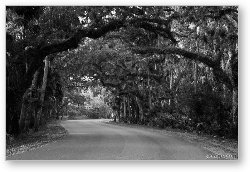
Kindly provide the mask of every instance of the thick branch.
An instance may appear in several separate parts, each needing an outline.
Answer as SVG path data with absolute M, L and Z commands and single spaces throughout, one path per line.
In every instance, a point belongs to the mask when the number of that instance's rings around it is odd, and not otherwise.
M 137 21 L 142 20 L 137 18 L 136 18 L 134 19 L 129 20 L 131 21 L 119 20 L 114 20 L 105 25 L 102 26 L 98 28 L 88 28 L 82 29 L 77 31 L 75 35 L 69 39 L 64 41 L 63 42 L 45 46 L 41 48 L 32 48 L 27 51 L 24 51 L 20 57 L 21 61 L 23 61 L 22 59 L 28 58 L 33 60 L 32 61 L 28 70 L 26 74 L 26 78 L 27 78 L 24 84 L 26 88 L 30 83 L 32 79 L 32 76 L 37 69 L 42 65 L 42 61 L 43 61 L 45 57 L 51 54 L 69 50 L 70 49 L 72 49 L 77 48 L 82 38 L 87 37 L 91 38 L 96 39 L 102 36 L 111 31 L 114 31 L 122 27 L 126 26 L 126 23 L 132 24 L 136 25 Z M 148 30 L 153 32 L 152 27 L 155 29 L 159 29 L 153 27 L 154 25 L 148 23 L 146 28 L 144 29 L 150 29 Z M 142 27 L 140 25 L 136 27 Z M 166 28 L 165 31 L 167 31 Z M 162 31 L 164 30 L 159 30 Z
M 172 47 L 167 48 L 163 49 L 159 48 L 150 47 L 148 48 L 134 48 L 133 51 L 137 53 L 144 54 L 174 54 L 183 56 L 183 57 L 191 60 L 198 61 L 212 68 L 214 72 L 215 76 L 217 76 L 222 83 L 226 84 L 229 89 L 232 90 L 233 86 L 231 81 L 227 74 L 220 68 L 220 64 L 215 61 L 213 61 L 211 57 L 200 53 L 196 53 L 185 50 L 180 48 Z
M 44 57 L 50 54 L 65 51 L 69 49 L 77 48 L 77 47 L 80 42 L 82 38 L 87 37 L 94 39 L 100 38 L 102 36 L 109 32 L 114 31 L 120 28 L 125 26 L 125 20 L 114 20 L 99 28 L 90 28 L 82 29 L 78 30 L 76 34 L 74 36 L 67 40 L 63 42 L 56 44 L 49 45 L 42 48 L 41 50 Z M 142 18 L 144 19 L 137 18 L 133 19 L 128 22 L 129 23 L 138 27 L 144 28 L 146 30 L 153 32 L 159 32 L 164 36 L 169 38 L 174 43 L 176 43 L 176 41 L 173 37 L 169 29 L 165 28 L 164 30 L 161 26 L 156 26 L 152 23 L 145 22 L 150 19 L 148 19 Z M 151 19 L 150 21 L 152 22 L 159 23 L 159 19 L 155 21 L 155 20 Z M 163 21 L 167 22 L 171 22 L 167 20 L 162 20 L 163 23 Z
M 78 30 L 76 34 L 74 36 L 67 40 L 63 42 L 56 44 L 49 45 L 41 49 L 43 56 L 46 56 L 53 53 L 56 53 L 68 50 L 69 49 L 77 48 L 82 38 L 87 37 L 91 38 L 96 39 L 102 36 L 111 31 L 117 30 L 123 26 L 124 26 L 124 22 L 120 20 L 115 20 L 97 29 L 95 28 L 89 29 L 89 28 Z
M 180 48 L 172 47 L 164 48 L 166 49 L 152 47 L 148 47 L 146 48 L 135 48 L 131 49 L 136 53 L 143 54 L 175 54 L 183 56 L 185 58 L 192 60 L 201 62 L 210 67 L 213 68 L 219 65 L 211 59 L 212 58 L 203 54 L 191 52 Z

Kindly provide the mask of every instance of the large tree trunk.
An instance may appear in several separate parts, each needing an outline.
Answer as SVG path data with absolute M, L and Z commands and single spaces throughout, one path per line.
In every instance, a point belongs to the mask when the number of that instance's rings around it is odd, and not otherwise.
M 195 95 L 197 92 L 197 64 L 198 63 L 194 62 L 194 89 Z
M 25 128 L 25 124 L 26 116 L 28 111 L 29 101 L 30 88 L 28 89 L 27 89 L 23 96 L 22 100 L 21 115 L 20 113 L 19 124 L 19 131 L 22 133 L 23 132 Z
M 123 97 L 123 119 L 124 121 L 122 122 L 127 122 L 127 118 L 126 105 L 126 97 Z
M 38 112 L 39 105 L 39 101 L 38 97 L 39 97 L 37 89 L 37 83 L 39 72 L 39 70 L 37 70 L 34 75 L 31 86 L 31 96 L 29 106 L 30 106 L 29 109 L 30 111 L 27 113 L 25 123 L 25 130 L 27 131 L 30 125 L 31 119 L 34 118 L 34 123 L 36 122 L 37 110 Z
M 149 111 L 151 111 L 152 107 L 152 98 L 151 94 L 152 88 L 150 85 L 149 71 L 148 69 L 148 77 L 147 81 L 148 91 L 149 92 L 148 95 L 149 107 Z
M 37 70 L 34 75 L 33 78 L 32 82 L 31 87 L 27 89 L 23 96 L 21 112 L 19 122 L 19 126 L 20 132 L 27 131 L 28 131 L 29 125 L 30 125 L 30 121 L 31 117 L 35 111 L 36 106 L 34 106 L 34 102 L 35 104 L 37 100 L 32 100 L 37 98 L 32 96 L 34 96 L 33 93 L 33 92 L 37 91 L 34 89 L 36 89 L 38 77 L 39 71 Z
M 197 67 L 197 62 L 193 62 L 194 64 L 194 91 L 196 95 L 197 91 L 197 84 L 198 78 L 197 69 L 198 65 Z M 198 54 L 200 50 L 199 49 L 199 42 L 197 39 L 196 44 Z
M 172 108 L 172 102 L 173 98 L 174 98 L 172 93 L 174 93 L 174 90 L 172 90 L 173 86 L 173 72 L 171 68 L 170 71 L 170 83 L 169 87 L 171 91 L 171 95 L 169 99 L 169 106 L 171 110 Z
M 120 115 L 121 108 L 121 104 L 119 103 L 117 112 L 117 116 L 118 120 L 117 118 L 118 122 L 120 122 L 120 118 L 121 114 Z
M 136 121 L 136 108 L 133 96 L 130 101 L 131 111 L 131 121 L 130 119 L 131 123 L 135 123 Z
M 127 118 L 128 123 L 131 123 L 131 117 L 132 119 L 131 114 L 130 100 L 128 96 L 127 100 L 128 114 L 128 120 Z
M 238 84 L 236 83 L 235 82 L 233 75 L 234 74 L 233 71 L 232 67 L 233 65 L 233 55 L 232 51 L 228 51 L 228 55 L 229 57 L 227 61 L 224 69 L 227 74 L 229 77 L 233 86 L 232 93 L 232 104 L 231 115 L 232 123 L 235 125 L 237 125 L 238 111 Z
M 137 96 L 136 99 L 137 105 L 139 109 L 139 120 L 143 125 L 144 117 L 143 110 L 139 99 Z
M 237 125 L 238 113 L 238 89 L 236 88 L 234 88 L 232 94 L 232 112 L 231 110 L 232 121 L 234 125 Z
M 44 69 L 43 81 L 42 86 L 40 91 L 41 91 L 40 101 L 41 105 L 41 108 L 39 112 L 38 113 L 34 128 L 36 132 L 37 130 L 38 132 L 38 127 L 40 123 L 45 121 L 45 119 L 42 119 L 42 116 L 44 115 L 42 115 L 44 111 L 44 102 L 45 92 L 47 84 L 47 78 L 49 67 L 49 58 L 47 55 L 44 61 L 45 64 Z
M 114 118 L 114 122 L 117 122 L 116 118 L 117 120 L 117 112 L 113 112 L 115 113 Z
M 134 111 L 135 115 L 133 116 L 135 116 L 134 123 L 138 124 L 140 119 L 140 112 L 136 99 L 136 95 L 134 98 L 134 102 L 133 100 L 134 104 L 133 102 Z
M 47 56 L 44 61 L 45 64 L 44 69 L 43 81 L 41 89 L 41 95 L 40 99 L 42 103 L 44 102 L 45 92 L 47 84 L 47 78 L 49 67 L 49 60 L 48 56 Z

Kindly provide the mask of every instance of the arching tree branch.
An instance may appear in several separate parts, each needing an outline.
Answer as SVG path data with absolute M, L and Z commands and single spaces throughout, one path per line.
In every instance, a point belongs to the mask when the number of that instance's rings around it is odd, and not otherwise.
M 197 53 L 189 51 L 179 48 L 174 47 L 162 48 L 148 47 L 144 48 L 138 47 L 140 48 L 133 48 L 132 51 L 136 52 L 134 53 L 145 54 L 173 54 L 180 55 L 185 58 L 188 59 L 195 61 L 201 62 L 202 63 L 213 69 L 214 73 L 217 78 L 219 78 L 219 81 L 225 84 L 231 90 L 233 89 L 233 85 L 229 77 L 220 67 L 220 63 L 219 63 L 216 61 L 212 60 L 213 58 L 209 56 L 199 53 Z
M 138 47 L 140 48 L 133 48 L 132 51 L 139 54 L 174 54 L 183 56 L 185 58 L 192 60 L 201 62 L 210 67 L 213 68 L 217 66 L 219 65 L 214 61 L 213 61 L 211 57 L 205 55 L 200 53 L 191 52 L 180 48 L 172 47 L 164 48 L 148 47 L 144 48 Z

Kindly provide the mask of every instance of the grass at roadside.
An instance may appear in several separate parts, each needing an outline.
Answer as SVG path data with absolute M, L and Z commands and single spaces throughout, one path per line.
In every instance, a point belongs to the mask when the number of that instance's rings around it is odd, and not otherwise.
M 28 134 L 18 136 L 17 138 L 8 137 L 6 141 L 6 157 L 32 150 L 45 145 L 50 142 L 53 142 L 67 135 L 67 131 L 60 125 L 60 121 L 51 121 L 45 126 L 41 127 L 39 131 L 37 132 L 32 132 Z

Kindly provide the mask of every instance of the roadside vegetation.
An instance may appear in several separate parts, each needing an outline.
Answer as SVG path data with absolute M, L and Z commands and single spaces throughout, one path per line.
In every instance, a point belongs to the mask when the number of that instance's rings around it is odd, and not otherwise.
M 58 123 L 60 122 L 53 121 L 49 121 L 47 125 L 42 127 L 38 132 L 31 132 L 27 134 L 22 134 L 17 137 L 14 137 L 10 135 L 7 135 L 6 141 L 6 157 L 8 157 L 13 155 L 18 154 L 38 148 L 43 146 L 49 143 L 58 141 L 67 135 L 67 131 Z
M 19 138 L 23 135 L 33 138 L 31 134 L 44 131 L 48 125 L 48 121 L 61 119 L 112 118 L 116 123 L 133 124 L 161 128 L 161 129 L 170 128 L 192 132 L 203 133 L 224 138 L 238 140 L 238 8 L 234 6 L 172 6 L 110 7 L 26 6 L 6 6 L 6 122 L 7 148 L 9 144 L 8 138 Z

